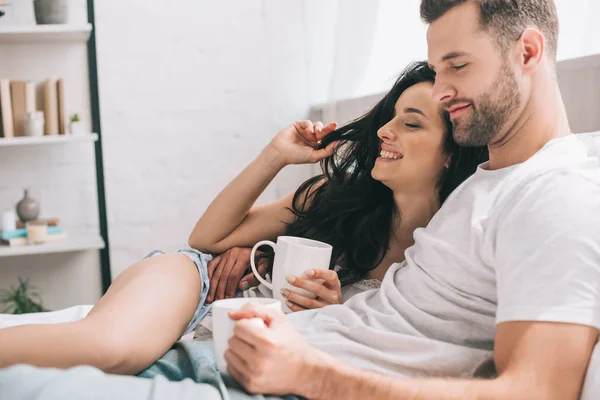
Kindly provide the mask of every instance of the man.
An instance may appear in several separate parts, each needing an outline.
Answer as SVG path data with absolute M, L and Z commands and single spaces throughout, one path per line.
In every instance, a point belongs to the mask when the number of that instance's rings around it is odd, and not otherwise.
M 296 394 L 313 399 L 577 399 L 600 327 L 600 170 L 597 159 L 589 157 L 587 147 L 571 133 L 555 77 L 558 22 L 553 0 L 422 0 L 421 13 L 428 26 L 429 62 L 437 72 L 434 95 L 450 113 L 457 140 L 465 145 L 489 145 L 490 161 L 450 197 L 426 229 L 415 231 L 415 245 L 406 252 L 406 261 L 390 269 L 379 290 L 358 295 L 344 305 L 293 314 L 288 317 L 253 305 L 231 316 L 239 321 L 226 356 L 230 374 L 251 393 Z M 225 389 L 219 376 L 206 370 L 202 343 L 192 343 L 175 349 L 144 375 L 150 376 L 157 370 L 174 379 L 196 374 L 196 381 L 211 382 L 225 396 L 244 396 L 235 388 Z M 257 328 L 245 319 L 262 316 L 268 328 Z M 474 379 L 489 374 L 492 357 L 497 371 L 490 380 Z M 132 378 L 106 377 L 89 382 L 117 382 Z M 140 388 L 145 384 L 139 378 L 130 385 Z M 148 385 L 136 394 L 149 396 Z M 4 375 L 7 382 L 16 375 Z
M 421 15 L 428 24 L 428 61 L 437 72 L 433 95 L 449 111 L 457 141 L 465 145 L 489 145 L 490 163 L 453 194 L 426 229 L 415 232 L 416 245 L 408 250 L 406 263 L 389 272 L 379 292 L 369 292 L 343 305 L 295 315 L 287 318 L 254 308 L 234 315 L 235 319 L 261 315 L 270 327 L 266 332 L 240 320 L 227 357 L 230 373 L 251 392 L 282 394 L 292 392 L 311 398 L 336 399 L 469 399 L 577 399 L 600 326 L 600 175 L 598 160 L 589 159 L 586 148 L 571 133 L 556 79 L 558 19 L 552 0 L 422 0 Z M 490 380 L 469 380 L 491 353 L 492 345 L 498 377 Z M 451 376 L 464 379 L 432 379 L 419 376 Z M 367 372 L 348 366 L 344 362 L 377 372 Z M 415 379 L 398 379 L 388 375 L 411 377 Z

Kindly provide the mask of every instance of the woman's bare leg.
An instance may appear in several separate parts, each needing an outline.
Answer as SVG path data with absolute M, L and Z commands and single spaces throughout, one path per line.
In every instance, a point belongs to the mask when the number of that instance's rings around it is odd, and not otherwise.
M 197 267 L 189 258 L 181 254 L 157 255 L 136 263 L 120 274 L 107 291 L 86 317 L 79 321 L 58 324 L 26 325 L 0 329 L 0 368 L 16 364 L 30 364 L 42 367 L 66 368 L 78 365 L 92 365 L 108 373 L 125 374 L 134 374 L 144 369 L 163 355 L 179 338 L 193 316 L 198 303 L 202 287 Z

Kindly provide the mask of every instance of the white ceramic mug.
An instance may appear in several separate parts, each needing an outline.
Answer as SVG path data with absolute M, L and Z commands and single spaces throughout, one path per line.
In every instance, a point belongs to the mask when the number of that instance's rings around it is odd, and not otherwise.
M 228 348 L 228 341 L 233 335 L 235 323 L 228 315 L 230 312 L 238 310 L 248 303 L 258 303 L 270 308 L 276 309 L 281 311 L 281 303 L 279 300 L 267 298 L 235 298 L 229 299 L 219 300 L 212 303 L 212 312 L 213 342 L 218 369 L 223 374 L 227 374 L 227 364 L 224 357 L 224 353 Z M 256 324 L 264 327 L 264 321 L 260 318 L 253 318 L 249 320 Z
M 314 240 L 289 236 L 279 236 L 276 243 L 267 240 L 259 242 L 253 247 L 250 260 L 252 269 L 254 274 L 260 282 L 272 290 L 274 298 L 285 302 L 285 298 L 281 295 L 280 290 L 284 288 L 314 299 L 313 293 L 307 291 L 290 285 L 285 278 L 290 275 L 305 277 L 304 272 L 310 269 L 329 269 L 332 251 L 332 246 L 326 243 Z M 272 247 L 275 253 L 272 272 L 272 283 L 265 280 L 258 272 L 254 261 L 256 249 L 262 245 L 268 245 Z M 284 303 L 283 308 L 285 312 L 292 312 Z

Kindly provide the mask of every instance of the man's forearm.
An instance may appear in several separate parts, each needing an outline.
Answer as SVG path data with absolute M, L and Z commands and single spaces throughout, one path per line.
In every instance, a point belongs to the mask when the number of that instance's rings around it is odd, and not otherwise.
M 337 363 L 329 360 L 313 367 L 315 379 L 304 383 L 306 387 L 302 394 L 312 400 L 343 400 L 364 399 L 427 400 L 493 400 L 516 399 L 514 389 L 503 384 L 501 380 L 432 379 L 411 379 L 397 378 L 362 370 Z

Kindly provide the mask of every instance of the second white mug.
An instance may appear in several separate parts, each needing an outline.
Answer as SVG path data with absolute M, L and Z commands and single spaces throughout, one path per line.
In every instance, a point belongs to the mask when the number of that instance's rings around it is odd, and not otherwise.
M 283 307 L 285 312 L 292 312 L 285 304 L 285 300 L 279 291 L 284 288 L 309 297 L 316 297 L 310 292 L 290 285 L 285 278 L 288 276 L 298 276 L 305 277 L 304 272 L 310 269 L 328 269 L 330 263 L 332 251 L 332 246 L 326 243 L 314 240 L 289 236 L 279 236 L 276 243 L 267 240 L 257 243 L 252 249 L 250 261 L 252 269 L 258 280 L 273 291 L 273 297 L 284 302 Z M 258 272 L 254 261 L 256 250 L 262 245 L 268 245 L 272 247 L 275 253 L 272 271 L 272 283 L 265 280 Z

